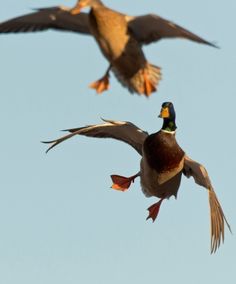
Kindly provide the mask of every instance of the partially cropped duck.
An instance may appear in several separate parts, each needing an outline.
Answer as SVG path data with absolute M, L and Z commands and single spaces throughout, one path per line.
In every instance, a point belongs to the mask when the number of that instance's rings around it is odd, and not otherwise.
M 200 43 L 216 47 L 215 45 L 179 26 L 154 14 L 149 14 L 141 16 L 129 16 L 113 10 L 107 7 L 99 0 L 79 0 L 74 8 L 56 7 L 40 9 L 34 13 L 15 18 L 7 21 L 0 24 L 0 33 L 8 33 L 31 32 L 52 29 L 76 32 L 93 36 L 97 42 L 100 48 L 102 53 L 110 64 L 103 77 L 89 86 L 101 93 L 109 88 L 109 74 L 111 70 L 124 87 L 125 86 L 132 93 L 142 94 L 148 96 L 157 89 L 161 75 L 160 68 L 148 62 L 142 49 L 142 45 L 158 41 L 164 38 L 185 38 Z M 79 12 L 86 7 L 91 7 L 89 14 Z
M 47 152 L 54 147 L 64 141 L 76 135 L 83 135 L 91 137 L 104 138 L 113 138 L 127 143 L 131 146 L 142 156 L 141 160 L 140 169 L 138 173 L 130 177 L 125 177 L 118 175 L 111 175 L 113 183 L 112 188 L 117 190 L 124 191 L 128 189 L 135 178 L 140 177 L 142 190 L 147 197 L 155 196 L 161 199 L 159 201 L 148 208 L 149 214 L 147 219 L 151 218 L 154 221 L 158 215 L 161 204 L 164 200 L 170 198 L 173 194 L 176 198 L 180 184 L 182 175 L 189 177 L 193 177 L 196 183 L 206 188 L 209 194 L 209 198 L 211 221 L 211 253 L 215 252 L 224 239 L 224 226 L 227 225 L 230 231 L 230 227 L 226 219 L 220 204 L 214 191 L 208 174 L 204 166 L 189 158 L 177 143 L 175 136 L 176 131 L 175 114 L 174 105 L 170 102 L 164 102 L 159 117 L 163 118 L 163 125 L 160 131 L 150 135 L 133 124 L 129 122 L 121 121 L 104 120 L 105 123 L 66 130 L 71 133 L 53 141 L 43 142 L 53 144 L 48 148 Z

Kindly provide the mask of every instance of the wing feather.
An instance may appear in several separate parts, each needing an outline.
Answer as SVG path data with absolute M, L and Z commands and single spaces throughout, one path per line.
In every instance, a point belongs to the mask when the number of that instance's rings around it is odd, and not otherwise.
M 184 173 L 188 178 L 192 176 L 196 183 L 204 187 L 208 190 L 209 196 L 210 213 L 211 225 L 211 253 L 215 253 L 218 248 L 223 241 L 224 243 L 224 229 L 225 223 L 231 233 L 230 226 L 225 216 L 222 208 L 217 197 L 215 192 L 213 188 L 207 171 L 204 166 L 200 164 L 186 156 L 184 164 Z
M 127 17 L 128 25 L 131 32 L 136 39 L 138 41 L 142 44 L 148 44 L 160 40 L 164 38 L 183 38 L 191 40 L 200 43 L 209 45 L 214 47 L 218 47 L 212 43 L 207 41 L 193 33 L 176 24 L 172 22 L 162 18 L 157 15 L 153 14 L 148 14 L 143 16 L 133 17 Z
M 0 23 L 0 33 L 20 33 L 42 31 L 50 29 L 62 30 L 67 31 L 71 31 L 84 34 L 90 34 L 88 19 L 88 13 L 81 13 L 76 15 L 72 15 L 69 8 L 59 7 L 48 7 L 50 8 L 37 9 L 37 11 L 29 14 L 14 18 L 4 22 Z
M 76 135 L 82 135 L 90 137 L 103 138 L 111 138 L 122 141 L 130 145 L 142 156 L 142 146 L 148 134 L 130 122 L 120 121 L 107 120 L 103 119 L 105 123 L 76 128 L 64 130 L 71 133 L 54 140 L 44 142 L 42 143 L 53 144 L 47 149 L 46 153 L 47 152 L 62 142 Z

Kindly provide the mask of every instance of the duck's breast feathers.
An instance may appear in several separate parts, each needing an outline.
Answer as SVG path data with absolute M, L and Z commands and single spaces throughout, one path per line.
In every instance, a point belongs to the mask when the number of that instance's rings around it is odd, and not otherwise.
M 123 52 L 127 43 L 129 40 L 129 36 L 127 30 L 127 23 L 124 15 L 112 10 L 105 7 L 100 7 L 96 9 L 91 9 L 89 15 L 89 19 L 91 31 L 99 45 L 103 54 L 110 61 L 112 61 L 120 56 Z
M 114 41 L 119 41 L 121 35 L 127 34 L 127 30 L 128 28 L 126 20 L 124 15 L 113 10 L 105 7 L 100 7 L 96 9 L 91 9 L 89 15 L 89 20 L 91 25 L 93 29 L 97 30 L 98 33 L 104 37 L 111 36 Z
M 178 144 L 175 138 L 175 135 L 163 132 L 164 131 L 160 131 L 150 135 L 145 139 L 143 150 L 145 154 L 148 163 L 150 167 L 154 169 L 159 173 L 164 173 L 169 172 L 174 169 L 179 168 L 180 164 L 183 168 L 182 162 L 184 158 L 185 154 L 184 152 Z
M 180 185 L 182 174 L 183 160 L 180 164 L 179 167 L 168 172 L 163 173 L 159 173 L 154 169 L 150 167 L 144 154 L 143 157 L 141 161 L 141 184 L 143 193 L 148 197 L 151 196 L 155 196 L 159 198 L 167 198 L 173 195 L 177 198 L 177 193 Z

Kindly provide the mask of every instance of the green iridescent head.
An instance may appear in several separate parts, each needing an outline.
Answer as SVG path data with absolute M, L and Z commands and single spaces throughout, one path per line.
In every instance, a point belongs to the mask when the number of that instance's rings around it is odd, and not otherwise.
M 163 118 L 163 123 L 162 130 L 166 131 L 167 132 L 171 132 L 175 131 L 177 127 L 175 123 L 176 114 L 175 111 L 173 104 L 170 102 L 164 102 L 162 105 L 162 106 L 159 117 L 162 118 Z

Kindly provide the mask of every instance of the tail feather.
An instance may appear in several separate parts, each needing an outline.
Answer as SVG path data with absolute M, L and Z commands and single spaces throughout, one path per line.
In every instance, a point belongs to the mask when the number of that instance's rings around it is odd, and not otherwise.
M 138 70 L 139 71 L 130 78 L 127 78 L 118 70 L 114 67 L 112 67 L 112 70 L 117 78 L 121 83 L 124 87 L 128 88 L 131 93 L 138 93 L 139 95 L 143 94 L 148 97 L 151 93 L 156 91 L 158 85 L 160 80 L 161 80 L 161 71 L 160 67 L 150 64 L 147 62 L 145 67 Z

